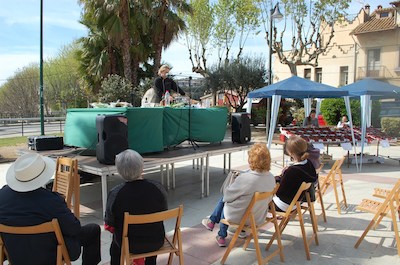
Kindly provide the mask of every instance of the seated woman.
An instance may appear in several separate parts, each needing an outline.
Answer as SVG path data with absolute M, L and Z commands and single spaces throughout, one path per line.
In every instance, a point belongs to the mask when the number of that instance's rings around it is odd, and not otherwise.
M 269 172 L 271 163 L 270 153 L 265 144 L 261 143 L 256 143 L 251 148 L 248 153 L 249 170 L 242 172 L 236 177 L 235 181 L 224 190 L 223 197 L 217 204 L 217 205 L 210 217 L 202 220 L 202 224 L 209 230 L 212 231 L 214 227 L 215 223 L 219 223 L 221 219 L 226 219 L 235 223 L 239 223 L 249 204 L 255 192 L 271 192 L 274 188 L 276 184 L 274 180 L 274 176 Z M 268 202 L 257 205 L 253 208 L 253 211 L 256 219 L 256 223 L 262 223 L 266 218 L 268 207 L 270 200 Z M 216 238 L 217 244 L 222 247 L 226 246 L 225 238 L 227 237 L 228 226 L 220 222 L 220 229 Z
M 308 183 L 312 182 L 313 184 L 317 179 L 317 175 L 314 167 L 312 163 L 308 159 L 309 153 L 307 152 L 308 146 L 307 142 L 302 138 L 298 136 L 291 136 L 286 143 L 286 151 L 289 156 L 293 159 L 294 163 L 283 171 L 280 177 L 277 178 L 277 180 L 280 184 L 276 194 L 273 198 L 274 203 L 276 207 L 277 211 L 285 212 L 289 206 L 296 194 L 303 181 L 304 182 Z
M 105 228 L 113 233 L 113 238 L 110 249 L 111 259 L 111 265 L 115 265 L 120 264 L 121 245 L 124 216 L 124 212 L 128 212 L 131 214 L 148 214 L 167 210 L 167 195 L 166 191 L 162 185 L 153 181 L 143 179 L 142 175 L 143 169 L 143 158 L 135 151 L 129 149 L 122 152 L 116 156 L 115 163 L 118 173 L 126 182 L 117 186 L 110 191 L 107 202 L 105 217 Z M 154 251 L 159 249 L 163 246 L 165 233 L 163 222 L 149 224 L 130 226 L 129 231 L 129 244 L 131 253 L 140 253 Z M 151 265 L 156 264 L 156 255 L 145 260 L 145 265 Z
M 318 119 L 316 118 L 316 114 L 315 110 L 311 110 L 309 116 L 304 119 L 303 123 L 303 127 L 319 127 Z
M 337 127 L 338 128 L 344 128 L 349 126 L 349 122 L 347 116 L 348 115 L 343 115 L 340 121 L 338 122 Z

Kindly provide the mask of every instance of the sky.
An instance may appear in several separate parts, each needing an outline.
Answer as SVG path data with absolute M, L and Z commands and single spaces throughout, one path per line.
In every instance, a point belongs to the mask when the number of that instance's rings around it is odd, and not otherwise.
M 11 78 L 16 71 L 32 63 L 38 63 L 40 59 L 40 0 L 0 0 L 0 85 L 6 82 L 7 78 Z M 85 27 L 79 23 L 80 15 L 82 9 L 77 0 L 43 0 L 43 15 L 44 19 L 43 38 L 43 52 L 44 60 L 56 56 L 63 47 L 69 44 L 74 40 L 87 35 L 87 31 Z M 197 77 L 191 71 L 191 65 L 188 52 L 183 40 L 179 40 L 166 49 L 163 54 L 162 61 L 172 66 L 171 74 L 176 75 L 176 78 L 192 76 Z M 246 54 L 268 57 L 268 47 L 263 34 L 257 36 L 252 36 L 246 43 L 244 50 Z M 352 14 L 356 14 L 365 3 L 370 4 L 372 12 L 380 4 L 384 7 L 390 7 L 389 3 L 395 0 L 373 0 L 367 1 L 360 0 L 356 1 L 352 1 L 351 8 L 347 13 Z M 208 60 L 210 63 L 215 62 L 215 55 L 211 50 Z

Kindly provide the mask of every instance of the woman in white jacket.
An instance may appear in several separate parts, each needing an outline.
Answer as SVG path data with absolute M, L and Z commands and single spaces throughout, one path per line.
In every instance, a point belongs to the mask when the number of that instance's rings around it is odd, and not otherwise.
M 276 184 L 274 176 L 269 172 L 271 163 L 270 153 L 265 144 L 257 143 L 252 146 L 248 153 L 249 170 L 240 173 L 235 179 L 236 180 L 223 191 L 223 196 L 216 206 L 210 217 L 202 220 L 202 223 L 208 230 L 213 231 L 215 223 L 219 223 L 221 219 L 226 219 L 235 223 L 239 223 L 249 204 L 255 192 L 269 192 L 273 190 Z M 256 223 L 261 223 L 265 220 L 268 210 L 268 205 L 272 197 L 267 200 L 257 204 L 252 208 Z M 220 229 L 216 238 L 218 245 L 222 247 L 226 246 L 225 238 L 227 237 L 228 226 L 220 222 Z

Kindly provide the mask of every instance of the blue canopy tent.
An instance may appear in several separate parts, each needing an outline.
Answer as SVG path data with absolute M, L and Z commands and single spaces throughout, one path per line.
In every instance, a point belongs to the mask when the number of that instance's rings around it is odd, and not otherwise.
M 273 133 L 275 130 L 278 112 L 281 98 L 295 98 L 304 100 L 305 110 L 306 115 L 308 115 L 311 109 L 311 98 L 334 98 L 343 97 L 345 98 L 346 108 L 348 114 L 351 127 L 351 131 L 353 140 L 353 146 L 355 146 L 354 134 L 353 130 L 349 99 L 347 90 L 341 88 L 337 88 L 295 76 L 289 78 L 268 86 L 252 91 L 248 94 L 249 106 L 251 106 L 251 98 L 267 98 L 272 97 L 271 114 L 271 122 L 268 134 L 267 146 L 270 148 L 273 137 Z M 251 109 L 247 110 L 251 113 Z
M 379 99 L 400 98 L 400 87 L 392 85 L 388 83 L 372 79 L 363 79 L 361 80 L 343 87 L 341 88 L 347 90 L 350 97 L 360 97 L 361 105 L 361 126 L 362 134 L 361 139 L 365 139 L 366 132 L 366 128 L 371 126 L 371 113 L 372 99 Z M 361 140 L 361 154 L 360 171 L 362 167 L 362 159 L 364 148 L 364 144 L 365 140 Z

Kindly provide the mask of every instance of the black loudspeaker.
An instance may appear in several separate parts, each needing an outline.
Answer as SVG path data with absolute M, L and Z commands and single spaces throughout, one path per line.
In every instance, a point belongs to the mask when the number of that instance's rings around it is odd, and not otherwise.
M 119 153 L 127 149 L 128 149 L 128 128 L 127 124 L 128 120 L 124 115 L 98 115 L 96 118 L 96 124 L 98 136 L 98 143 L 96 147 L 96 154 L 97 160 L 101 163 L 110 165 L 115 164 L 115 156 Z
M 58 150 L 63 149 L 64 146 L 63 141 L 63 137 L 53 136 L 31 136 L 33 137 L 28 137 L 28 148 L 31 150 L 41 151 L 48 150 Z
M 235 143 L 239 143 L 243 144 L 250 141 L 251 140 L 250 119 L 248 115 L 250 115 L 247 113 L 232 113 L 231 125 L 232 131 L 232 142 Z

